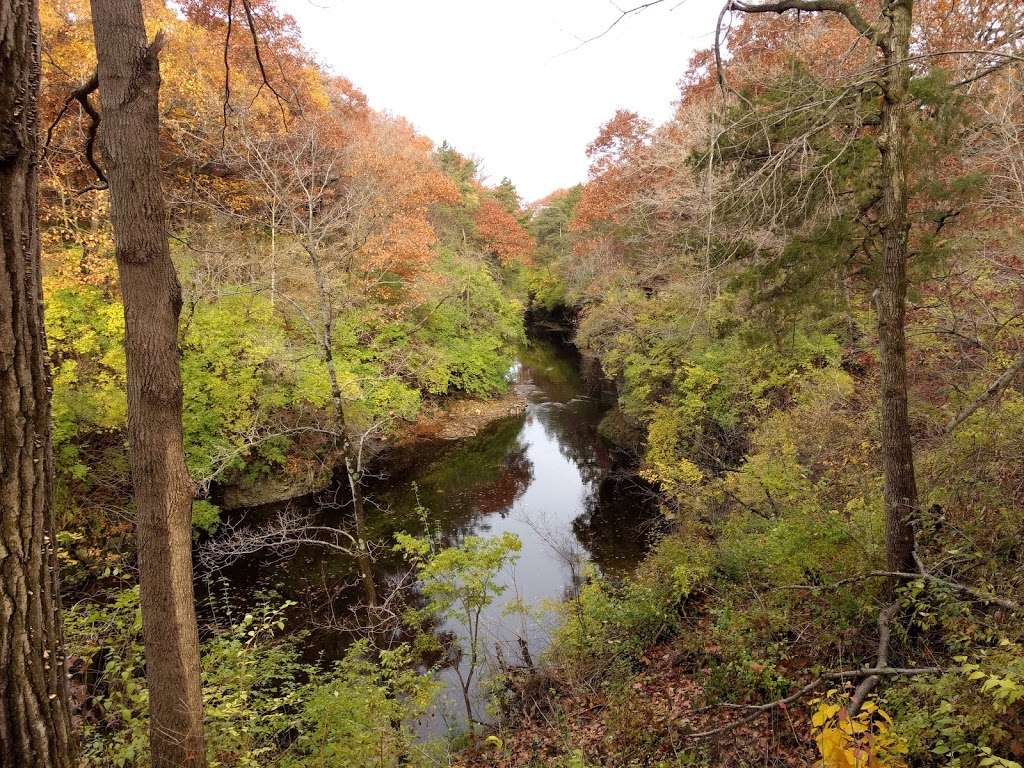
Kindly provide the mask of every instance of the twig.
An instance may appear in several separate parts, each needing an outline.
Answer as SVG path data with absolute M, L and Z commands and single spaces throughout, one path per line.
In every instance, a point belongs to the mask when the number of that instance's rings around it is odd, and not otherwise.
M 564 53 L 571 53 L 576 51 L 591 43 L 604 37 L 612 31 L 623 21 L 628 17 L 642 12 L 652 7 L 662 4 L 665 0 L 651 0 L 627 9 L 620 9 L 619 15 L 601 32 L 591 37 L 580 40 L 580 44 Z

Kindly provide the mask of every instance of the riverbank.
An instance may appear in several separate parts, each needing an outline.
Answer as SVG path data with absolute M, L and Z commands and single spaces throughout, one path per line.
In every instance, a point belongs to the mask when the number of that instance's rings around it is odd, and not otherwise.
M 512 385 L 506 391 L 492 398 L 454 397 L 425 404 L 417 420 L 404 427 L 394 438 L 372 447 L 371 463 L 378 457 L 394 453 L 404 453 L 421 445 L 426 445 L 439 441 L 453 441 L 473 437 L 483 429 L 496 422 L 523 413 L 527 404 L 526 397 Z M 335 469 L 329 462 L 295 462 L 295 466 L 286 473 L 276 473 L 251 484 L 243 482 L 220 486 L 216 491 L 222 509 L 229 511 L 289 502 L 325 491 L 334 483 Z
M 504 393 L 491 399 L 467 398 L 452 398 L 439 403 L 432 403 L 425 406 L 417 421 L 404 430 L 388 447 L 392 449 L 407 449 L 420 443 L 438 440 L 459 440 L 475 436 L 483 429 L 500 420 L 522 414 L 527 408 L 527 399 L 514 384 Z

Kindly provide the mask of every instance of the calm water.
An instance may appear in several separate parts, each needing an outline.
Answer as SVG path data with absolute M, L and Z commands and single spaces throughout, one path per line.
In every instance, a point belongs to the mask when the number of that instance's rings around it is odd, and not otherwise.
M 535 658 L 546 648 L 554 620 L 550 605 L 571 595 L 585 562 L 591 562 L 604 573 L 627 572 L 643 553 L 648 536 L 649 513 L 642 494 L 628 482 L 613 479 L 611 453 L 596 429 L 607 408 L 601 395 L 601 382 L 584 376 L 575 349 L 552 338 L 533 338 L 520 354 L 509 378 L 529 403 L 524 413 L 493 424 L 474 438 L 414 449 L 412 454 L 392 456 L 385 464 L 408 468 L 377 479 L 369 489 L 376 507 L 371 519 L 371 539 L 389 543 L 396 531 L 422 533 L 422 523 L 416 512 L 417 499 L 428 510 L 430 523 L 452 544 L 465 535 L 489 536 L 511 531 L 523 541 L 518 561 L 499 576 L 507 590 L 484 615 L 485 646 L 492 666 L 498 645 L 504 658 L 513 664 L 521 662 L 519 638 L 525 638 Z M 284 563 L 256 568 L 250 563 L 235 576 L 251 588 L 257 571 L 265 583 L 298 600 L 312 627 L 327 616 L 342 617 L 361 592 L 354 585 L 353 565 L 346 557 L 304 548 Z M 464 726 L 464 708 L 454 671 L 441 672 L 446 689 L 432 717 L 420 725 L 422 731 L 433 734 Z M 310 652 L 337 657 L 347 641 L 337 633 L 313 631 Z M 313 503 L 324 524 L 344 524 L 344 510 L 321 500 Z M 385 557 L 377 565 L 381 582 L 399 572 L 401 564 Z M 531 608 L 528 613 L 507 610 L 515 600 Z M 486 720 L 478 690 L 475 716 Z M 461 627 L 451 623 L 441 628 L 462 635 Z

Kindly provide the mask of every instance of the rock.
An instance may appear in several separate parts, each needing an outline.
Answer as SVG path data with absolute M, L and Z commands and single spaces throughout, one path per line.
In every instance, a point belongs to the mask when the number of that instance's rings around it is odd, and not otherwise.
M 280 473 L 262 479 L 256 484 L 244 483 L 222 486 L 221 491 L 220 507 L 228 511 L 283 502 L 310 495 L 324 490 L 331 485 L 333 473 L 324 466 L 318 466 L 295 474 Z

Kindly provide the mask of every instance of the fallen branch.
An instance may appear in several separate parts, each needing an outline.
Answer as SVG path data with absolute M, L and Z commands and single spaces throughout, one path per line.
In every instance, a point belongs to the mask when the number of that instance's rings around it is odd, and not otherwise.
M 782 589 L 803 589 L 813 591 L 823 591 L 836 589 L 842 586 L 872 578 L 892 578 L 904 580 L 924 579 L 945 585 L 949 588 L 971 596 L 980 601 L 993 604 L 1011 611 L 1024 611 L 1024 606 L 1013 600 L 933 574 L 927 571 L 917 572 L 887 571 L 872 571 L 863 574 L 843 579 L 828 585 L 791 585 L 780 587 Z
M 692 740 L 708 738 L 725 733 L 755 720 L 770 711 L 788 706 L 813 692 L 817 687 L 826 682 L 872 677 L 908 676 L 930 674 L 942 674 L 959 668 L 926 667 L 922 668 L 899 668 L 884 666 L 827 673 L 820 676 L 788 696 L 761 705 L 744 705 L 743 708 L 752 710 L 751 714 L 716 728 L 684 735 L 684 738 Z
M 888 667 L 889 648 L 891 633 L 891 622 L 899 607 L 898 601 L 893 603 L 881 611 L 878 618 L 879 638 L 876 659 L 876 666 L 882 668 Z M 867 698 L 881 680 L 881 675 L 868 675 L 862 679 L 855 690 L 847 707 L 847 713 L 852 717 L 856 715 Z

